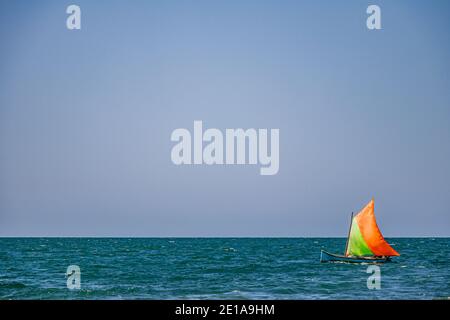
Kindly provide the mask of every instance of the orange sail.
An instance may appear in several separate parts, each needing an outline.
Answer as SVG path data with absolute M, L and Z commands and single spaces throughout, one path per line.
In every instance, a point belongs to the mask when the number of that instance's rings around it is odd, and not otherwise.
M 399 256 L 399 253 L 392 248 L 386 241 L 380 231 L 377 225 L 374 212 L 374 200 L 372 199 L 358 214 L 353 217 L 352 224 L 348 241 L 348 245 L 346 253 L 347 256 L 368 256 L 372 255 L 377 256 Z

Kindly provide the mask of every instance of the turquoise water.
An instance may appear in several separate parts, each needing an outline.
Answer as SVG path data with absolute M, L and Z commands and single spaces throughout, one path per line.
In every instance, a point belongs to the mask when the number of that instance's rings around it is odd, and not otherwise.
M 321 248 L 340 253 L 345 245 L 344 238 L 116 238 L 0 238 L 0 299 L 430 299 L 450 296 L 450 238 L 401 238 L 388 240 L 402 255 L 392 263 L 381 265 L 381 290 L 371 290 L 367 289 L 367 265 L 347 264 L 320 264 L 319 260 Z M 69 265 L 78 265 L 81 270 L 81 290 L 67 290 L 65 272 Z

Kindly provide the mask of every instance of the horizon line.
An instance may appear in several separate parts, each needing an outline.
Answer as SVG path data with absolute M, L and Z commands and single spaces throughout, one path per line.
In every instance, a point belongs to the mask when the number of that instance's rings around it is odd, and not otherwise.
M 348 237 L 340 236 L 0 236 L 0 239 L 17 238 L 75 238 L 80 239 L 84 238 L 87 239 L 91 238 L 106 239 L 114 239 L 112 238 L 121 239 L 165 239 L 169 238 L 190 239 L 245 239 L 265 239 L 269 238 L 286 239 L 303 239 L 320 238 L 324 239 L 339 238 L 345 239 Z M 437 238 L 441 238 L 445 239 L 450 238 L 450 236 L 395 236 L 391 237 L 384 237 L 390 239 L 394 238 L 399 239 L 404 239 L 415 238 L 420 239 Z

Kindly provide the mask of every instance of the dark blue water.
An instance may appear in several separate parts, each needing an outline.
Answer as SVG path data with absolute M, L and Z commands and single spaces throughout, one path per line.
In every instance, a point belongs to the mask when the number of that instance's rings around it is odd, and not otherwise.
M 388 239 L 402 255 L 390 263 L 381 265 L 381 290 L 371 290 L 367 289 L 368 265 L 352 264 L 321 264 L 319 260 L 321 248 L 340 253 L 345 245 L 345 238 L 144 238 L 0 238 L 0 299 L 430 299 L 450 296 L 450 238 L 412 238 Z M 78 265 L 81 270 L 81 290 L 71 290 L 67 288 L 66 270 L 69 265 Z

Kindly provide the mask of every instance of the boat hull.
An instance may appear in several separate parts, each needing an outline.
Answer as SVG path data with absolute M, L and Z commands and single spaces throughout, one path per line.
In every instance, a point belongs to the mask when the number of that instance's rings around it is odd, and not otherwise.
M 321 253 L 320 262 L 324 263 L 329 262 L 336 262 L 357 263 L 383 263 L 391 261 L 392 260 L 388 257 L 379 258 L 375 257 L 353 257 L 334 254 L 321 250 Z

